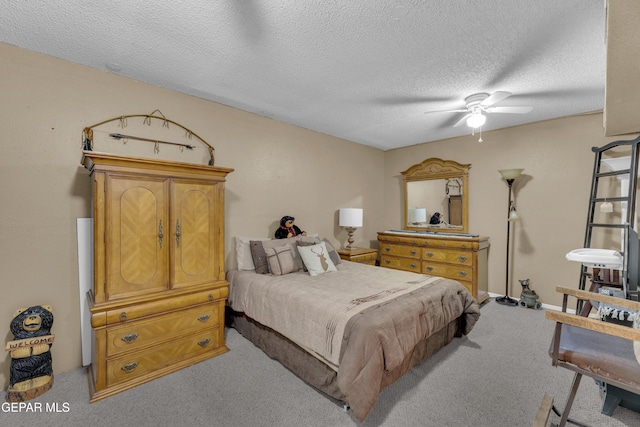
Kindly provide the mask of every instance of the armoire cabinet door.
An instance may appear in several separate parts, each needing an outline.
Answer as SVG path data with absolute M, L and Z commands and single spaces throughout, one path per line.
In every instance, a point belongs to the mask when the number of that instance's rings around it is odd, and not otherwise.
M 106 188 L 106 214 L 105 223 L 106 243 L 107 300 L 122 298 L 153 292 L 162 291 L 168 289 L 168 254 L 170 226 L 168 222 L 168 201 L 169 182 L 166 178 L 156 177 L 107 175 Z
M 217 191 L 223 185 L 215 182 L 183 180 L 173 178 L 171 186 L 172 201 L 171 208 L 172 232 L 170 257 L 171 271 L 171 287 L 176 288 L 215 281 L 217 277 L 219 268 L 218 262 L 220 254 L 215 253 L 215 248 L 221 247 L 222 208 Z

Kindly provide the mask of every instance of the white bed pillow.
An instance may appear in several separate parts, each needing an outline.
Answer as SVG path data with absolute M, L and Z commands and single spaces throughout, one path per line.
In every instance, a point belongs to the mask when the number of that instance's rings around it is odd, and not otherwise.
M 272 239 L 266 238 L 246 237 L 238 236 L 234 239 L 236 239 L 236 256 L 237 260 L 238 270 L 255 270 L 255 266 L 253 260 L 250 248 L 250 241 L 268 241 Z
M 336 267 L 329 256 L 329 252 L 324 241 L 317 244 L 309 246 L 298 246 L 298 251 L 310 275 L 314 276 L 328 272 L 337 271 Z

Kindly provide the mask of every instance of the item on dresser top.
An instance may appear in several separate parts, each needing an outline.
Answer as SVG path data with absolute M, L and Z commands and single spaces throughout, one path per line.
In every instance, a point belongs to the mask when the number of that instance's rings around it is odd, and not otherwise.
M 306 236 L 307 234 L 305 231 L 301 231 L 299 227 L 294 224 L 295 218 L 291 216 L 285 216 L 281 218 L 279 228 L 275 232 L 275 238 L 278 239 L 291 238 L 299 235 Z

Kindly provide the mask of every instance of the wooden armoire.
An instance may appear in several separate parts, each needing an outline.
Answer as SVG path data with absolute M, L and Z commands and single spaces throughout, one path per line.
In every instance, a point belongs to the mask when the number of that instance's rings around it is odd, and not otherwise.
M 92 336 L 92 362 L 88 369 L 91 403 L 98 400 L 228 351 L 224 338 L 224 310 L 228 289 L 224 269 L 224 188 L 226 176 L 234 169 L 195 164 L 127 157 L 84 150 L 82 162 L 91 175 L 94 228 L 94 287 L 87 295 L 91 314 Z

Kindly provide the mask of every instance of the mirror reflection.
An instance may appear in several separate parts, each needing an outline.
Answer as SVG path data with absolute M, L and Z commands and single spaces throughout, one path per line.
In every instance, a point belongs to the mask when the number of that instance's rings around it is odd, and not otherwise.
M 469 165 L 463 165 L 453 161 L 447 161 L 435 158 L 431 158 L 413 166 L 403 173 L 405 184 L 404 229 L 417 230 L 467 232 L 467 193 L 468 171 Z

